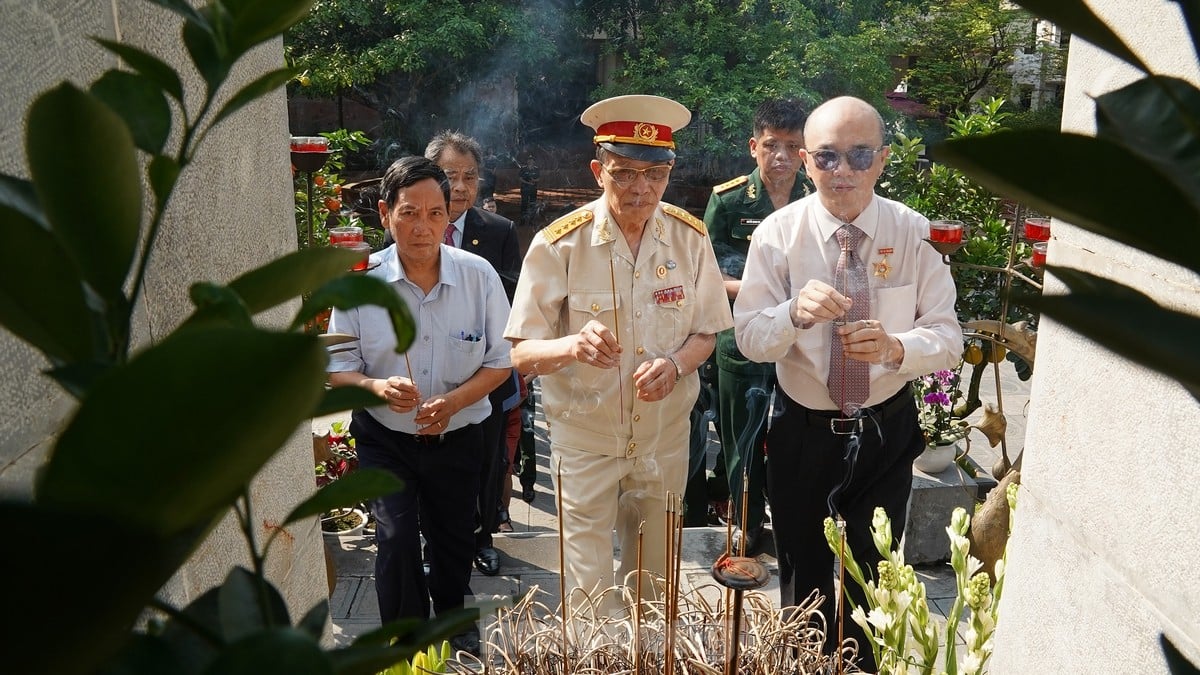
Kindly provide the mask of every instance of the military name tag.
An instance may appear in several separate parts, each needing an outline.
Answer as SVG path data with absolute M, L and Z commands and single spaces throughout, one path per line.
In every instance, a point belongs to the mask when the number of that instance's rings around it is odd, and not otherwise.
M 737 224 L 733 226 L 730 235 L 732 239 L 746 240 L 750 240 L 754 231 L 758 225 L 762 223 L 762 219 L 754 219 L 744 218 L 739 220 Z

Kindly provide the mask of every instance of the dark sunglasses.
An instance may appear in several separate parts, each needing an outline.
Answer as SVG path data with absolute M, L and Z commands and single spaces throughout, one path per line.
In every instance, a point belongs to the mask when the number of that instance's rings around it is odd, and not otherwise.
M 844 153 L 826 149 L 813 151 L 807 153 L 813 158 L 816 168 L 822 171 L 832 171 L 838 168 L 841 162 L 841 158 L 844 156 L 850 168 L 856 171 L 862 171 L 870 168 L 873 163 L 876 154 L 882 152 L 884 148 L 855 147 Z

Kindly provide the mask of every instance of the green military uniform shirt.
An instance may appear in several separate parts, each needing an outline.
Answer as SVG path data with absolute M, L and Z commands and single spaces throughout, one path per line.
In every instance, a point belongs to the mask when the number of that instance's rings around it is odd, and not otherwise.
M 751 237 L 755 228 L 767 216 L 776 210 L 762 182 L 759 168 L 748 175 L 741 176 L 714 187 L 704 218 L 722 273 L 741 279 Z M 789 198 L 789 203 L 810 194 L 811 190 L 807 178 L 803 172 L 799 172 Z
M 718 334 L 712 361 L 716 366 L 719 427 L 728 493 L 732 499 L 734 521 L 741 522 L 742 456 L 750 457 L 748 503 L 746 523 L 749 532 L 761 530 L 765 510 L 764 487 L 765 466 L 761 448 L 765 430 L 765 408 L 752 420 L 747 405 L 747 392 L 757 387 L 769 392 L 774 386 L 774 364 L 753 362 L 746 358 L 737 347 L 734 332 L 731 328 Z M 776 210 L 756 168 L 753 172 L 736 178 L 714 187 L 704 218 L 721 272 L 738 280 L 742 277 L 751 238 L 761 221 Z M 812 192 L 804 172 L 798 172 L 789 199 L 789 204 Z M 746 449 L 737 444 L 751 424 L 757 428 Z

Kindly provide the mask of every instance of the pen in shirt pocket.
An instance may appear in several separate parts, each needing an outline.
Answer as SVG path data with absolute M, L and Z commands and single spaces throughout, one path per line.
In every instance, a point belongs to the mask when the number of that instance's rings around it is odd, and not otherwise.
M 476 342 L 480 340 L 481 336 L 473 333 L 469 333 L 464 331 L 460 331 L 459 338 L 460 340 L 472 342 Z

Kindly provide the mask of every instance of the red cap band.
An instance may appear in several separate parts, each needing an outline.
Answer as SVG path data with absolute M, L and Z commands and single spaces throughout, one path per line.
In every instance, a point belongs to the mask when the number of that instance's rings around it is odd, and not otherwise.
M 674 149 L 671 131 L 669 127 L 648 122 L 614 121 L 603 124 L 598 128 L 594 139 L 595 143 L 609 142 L 616 143 L 626 143 L 670 148 Z

